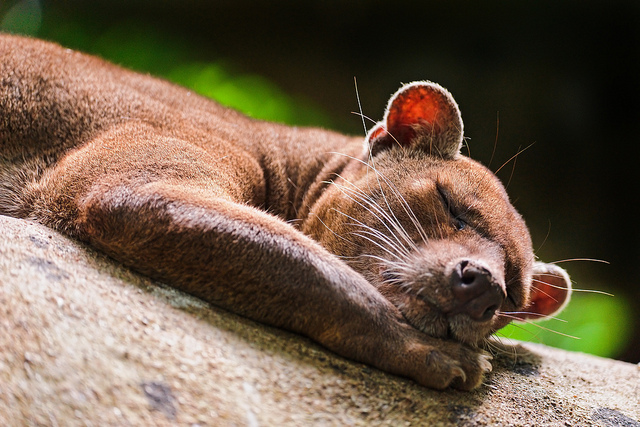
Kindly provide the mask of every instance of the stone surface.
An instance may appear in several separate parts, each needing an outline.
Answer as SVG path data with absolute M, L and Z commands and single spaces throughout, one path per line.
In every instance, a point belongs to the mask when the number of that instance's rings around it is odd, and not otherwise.
M 468 393 L 453 391 L 439 392 L 425 389 L 407 380 L 340 358 L 304 338 L 239 317 L 141 277 L 100 254 L 45 227 L 26 221 L 0 217 L 0 425 L 237 425 L 241 426 L 358 425 L 536 425 L 561 425 L 640 426 L 640 370 L 636 365 L 530 344 L 497 347 L 493 370 L 479 389 Z

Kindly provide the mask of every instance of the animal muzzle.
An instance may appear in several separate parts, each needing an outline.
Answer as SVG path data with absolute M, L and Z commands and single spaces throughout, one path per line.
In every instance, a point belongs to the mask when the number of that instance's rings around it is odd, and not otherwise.
M 457 263 L 450 273 L 450 283 L 454 299 L 453 304 L 453 309 L 448 313 L 449 315 L 460 314 L 467 314 L 473 321 L 484 322 L 490 320 L 501 306 L 506 296 L 504 288 L 488 268 L 481 262 L 467 259 L 463 259 Z

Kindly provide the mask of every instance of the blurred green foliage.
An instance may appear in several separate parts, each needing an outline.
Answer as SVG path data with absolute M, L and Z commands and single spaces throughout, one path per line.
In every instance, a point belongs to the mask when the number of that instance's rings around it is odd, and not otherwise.
M 102 29 L 85 22 L 58 18 L 52 14 L 43 16 L 36 0 L 27 0 L 18 3 L 8 11 L 0 22 L 0 30 L 16 33 L 32 35 L 58 42 L 68 47 L 91 53 L 128 68 L 165 78 L 255 118 L 279 122 L 292 125 L 331 127 L 333 122 L 329 115 L 301 96 L 293 97 L 283 92 L 280 88 L 261 76 L 239 72 L 229 61 L 204 62 L 194 59 L 199 55 L 184 42 L 163 34 L 150 24 L 126 19 Z
M 42 8 L 39 1 L 35 0 L 24 0 L 16 3 L 7 10 L 1 10 L 2 14 L 0 17 L 0 30 L 8 32 L 30 35 L 36 35 L 40 29 L 42 21 Z M 0 6 L 4 6 L 1 1 Z
M 498 336 L 518 340 L 536 342 L 573 351 L 578 351 L 606 357 L 614 356 L 622 349 L 631 333 L 631 326 L 627 321 L 631 308 L 629 303 L 624 299 L 597 293 L 587 293 L 575 292 L 570 303 L 565 310 L 558 314 L 558 319 L 552 319 L 524 324 L 520 323 L 512 323 L 498 332 Z
M 56 16 L 55 11 L 45 15 L 38 0 L 22 0 L 0 9 L 0 30 L 36 36 L 56 41 L 68 47 L 95 54 L 126 67 L 165 78 L 216 100 L 224 105 L 237 109 L 253 117 L 295 125 L 312 125 L 332 128 L 331 117 L 301 97 L 292 97 L 261 76 L 244 74 L 236 70 L 230 62 L 223 59 L 212 62 L 198 60 L 198 55 L 186 42 L 162 33 L 151 24 L 124 19 L 120 22 L 103 25 L 95 25 L 80 18 L 73 20 Z M 615 356 L 632 332 L 627 321 L 631 311 L 630 305 L 623 299 L 596 294 L 583 294 L 577 293 L 569 307 L 559 316 L 566 321 L 550 320 L 528 324 L 510 325 L 498 332 L 499 336 L 520 340 L 538 342 L 557 347 L 604 356 Z

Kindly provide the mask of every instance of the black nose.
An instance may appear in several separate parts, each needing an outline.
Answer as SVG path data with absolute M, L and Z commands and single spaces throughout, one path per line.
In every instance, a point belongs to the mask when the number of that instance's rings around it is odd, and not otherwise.
M 504 298 L 504 294 L 502 289 L 487 268 L 472 260 L 462 260 L 456 266 L 451 275 L 451 282 L 453 294 L 457 308 L 455 310 L 456 313 L 467 313 L 473 320 L 484 321 L 491 319 L 502 303 Z

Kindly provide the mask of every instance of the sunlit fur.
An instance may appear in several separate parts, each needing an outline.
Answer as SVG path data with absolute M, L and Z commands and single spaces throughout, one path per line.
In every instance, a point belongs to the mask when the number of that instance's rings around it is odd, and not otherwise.
M 363 149 L 362 139 L 316 128 L 299 128 L 254 120 L 177 86 L 44 41 L 0 34 L 0 213 L 35 220 L 93 246 L 131 268 L 226 309 L 264 323 L 303 334 L 336 353 L 437 389 L 452 387 L 468 390 L 478 387 L 491 366 L 488 355 L 477 347 L 486 337 L 512 319 L 546 315 L 557 309 L 569 292 L 569 278 L 545 266 L 538 275 L 528 230 L 497 179 L 489 170 L 459 153 L 464 138 L 461 114 L 450 92 L 427 80 L 402 86 L 392 97 L 383 118 L 368 135 Z M 483 270 L 481 295 L 492 298 L 488 307 L 479 296 L 461 297 L 463 263 Z M 542 286 L 551 280 L 562 298 L 553 301 L 551 288 Z M 481 299 L 477 308 L 467 305 Z
M 360 272 L 397 306 L 414 326 L 434 337 L 451 338 L 475 346 L 510 320 L 497 314 L 490 321 L 478 323 L 461 314 L 449 315 L 454 302 L 449 285 L 449 271 L 458 260 L 472 257 L 484 261 L 517 305 L 506 299 L 502 310 L 520 310 L 527 304 L 526 296 L 531 283 L 532 254 L 524 223 L 509 203 L 499 182 L 488 170 L 465 157 L 447 161 L 435 160 L 417 152 L 410 155 L 405 154 L 404 171 L 398 171 L 396 163 L 382 156 L 363 164 L 363 171 L 357 181 L 336 177 L 328 194 L 327 211 L 313 211 L 317 218 L 337 215 L 345 217 L 345 221 L 329 221 L 340 225 L 314 236 L 324 244 L 334 249 L 355 269 Z M 437 193 L 436 184 L 449 188 L 468 224 L 460 231 Z M 392 170 L 385 169 L 387 164 L 394 165 Z M 498 212 L 493 217 L 487 211 Z M 509 223 L 509 229 L 500 226 Z

